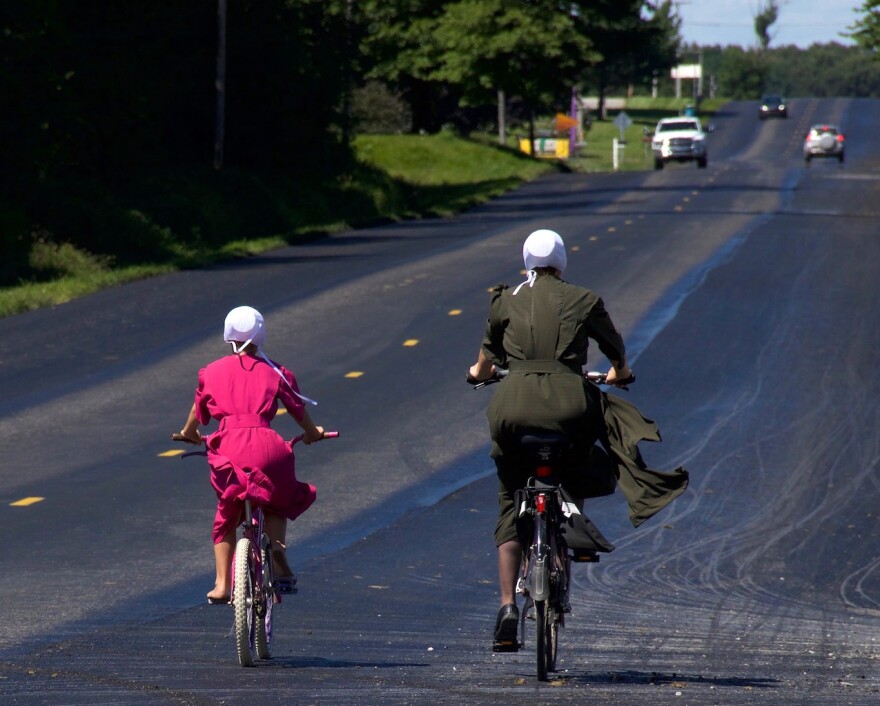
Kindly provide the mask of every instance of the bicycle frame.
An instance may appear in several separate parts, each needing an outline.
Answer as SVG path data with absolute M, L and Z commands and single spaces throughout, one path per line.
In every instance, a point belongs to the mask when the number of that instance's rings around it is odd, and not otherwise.
M 245 499 L 242 520 L 238 526 L 241 531 L 236 541 L 231 565 L 230 588 L 231 603 L 234 609 L 234 623 L 231 631 L 235 637 L 238 656 L 241 667 L 253 666 L 254 658 L 269 659 L 272 633 L 272 609 L 274 605 L 282 602 L 281 591 L 275 588 L 272 566 L 272 544 L 264 525 L 264 515 L 262 509 Z M 207 450 L 184 453 L 181 458 L 197 455 L 207 456 Z M 336 438 L 339 434 L 336 430 L 323 433 L 323 438 Z M 287 441 L 291 448 L 302 439 L 302 435 Z M 173 434 L 171 438 L 180 441 L 184 440 L 180 434 Z M 202 440 L 204 444 L 209 437 L 205 436 Z
M 255 548 L 261 550 L 254 555 L 254 566 L 255 576 L 261 587 L 264 573 L 271 577 L 271 561 L 266 561 L 264 566 L 263 553 L 267 558 L 271 557 L 271 545 L 269 537 L 264 528 L 264 520 L 262 510 L 258 507 L 254 508 L 249 500 L 245 500 L 244 507 L 243 519 L 240 525 L 241 533 L 239 539 L 246 538 L 250 540 Z M 235 572 L 234 567 L 237 556 L 233 555 L 233 561 L 232 576 L 230 585 L 234 596 L 235 580 Z M 282 598 L 273 591 L 273 603 L 280 603 Z
M 282 600 L 273 587 L 271 552 L 271 541 L 264 529 L 263 514 L 260 508 L 252 506 L 249 500 L 245 500 L 244 519 L 240 526 L 243 530 L 236 544 L 232 564 L 231 592 L 234 615 L 233 630 L 240 664 L 245 667 L 252 666 L 255 658 L 269 660 L 272 632 L 272 606 Z
M 558 630 L 565 624 L 565 614 L 571 612 L 569 599 L 571 562 L 596 562 L 599 556 L 592 550 L 581 550 L 572 555 L 562 533 L 563 518 L 571 514 L 570 501 L 565 500 L 556 474 L 572 443 L 561 433 L 535 430 L 520 437 L 519 448 L 535 461 L 534 474 L 516 496 L 518 532 L 523 551 L 516 593 L 524 596 L 525 604 L 520 614 L 518 647 L 523 647 L 526 621 L 533 610 L 536 623 L 537 678 L 546 682 L 547 674 L 556 670 Z M 491 377 L 482 381 L 475 380 L 468 372 L 467 381 L 476 389 L 500 382 L 507 376 L 507 370 L 495 369 Z M 607 373 L 585 372 L 583 378 L 593 385 L 607 384 Z M 632 373 L 628 378 L 610 383 L 623 389 L 636 378 Z M 527 532 L 518 523 L 525 518 L 530 524 Z

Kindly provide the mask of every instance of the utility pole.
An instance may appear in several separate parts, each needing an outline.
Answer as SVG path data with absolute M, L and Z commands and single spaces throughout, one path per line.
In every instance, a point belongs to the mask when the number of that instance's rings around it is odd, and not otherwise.
M 497 110 L 498 116 L 498 137 L 499 145 L 504 146 L 506 145 L 506 115 L 505 94 L 503 90 L 499 89 L 497 92 L 497 100 L 498 106 Z
M 216 115 L 213 165 L 215 170 L 222 169 L 224 160 L 225 124 L 225 82 L 226 60 L 226 34 L 227 0 L 218 0 L 218 38 L 216 76 L 215 82 L 216 100 Z

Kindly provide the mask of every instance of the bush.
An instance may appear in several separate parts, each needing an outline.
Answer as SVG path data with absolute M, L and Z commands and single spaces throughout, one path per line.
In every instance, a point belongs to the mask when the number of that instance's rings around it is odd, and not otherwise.
M 412 114 L 405 101 L 385 84 L 378 81 L 369 81 L 364 87 L 356 89 L 352 95 L 352 118 L 354 122 L 354 127 L 357 132 L 368 134 L 396 134 L 410 131 L 412 123 Z

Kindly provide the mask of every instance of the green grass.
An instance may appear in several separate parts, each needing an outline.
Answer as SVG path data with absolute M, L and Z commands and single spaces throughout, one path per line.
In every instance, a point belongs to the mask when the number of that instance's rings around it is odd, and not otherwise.
M 21 232 L 22 212 L 0 202 L 0 226 L 7 230 L 12 274 L 6 273 L 7 286 L 0 288 L 0 317 L 61 303 L 104 288 L 166 272 L 256 254 L 325 234 L 384 221 L 454 214 L 498 196 L 545 173 L 559 169 L 589 172 L 606 172 L 612 169 L 611 146 L 619 133 L 612 121 L 617 113 L 610 112 L 607 120 L 593 122 L 575 158 L 563 162 L 553 159 L 534 159 L 518 150 L 516 137 L 528 131 L 511 129 L 505 147 L 499 146 L 495 135 L 477 134 L 466 140 L 446 132 L 435 135 L 358 135 L 354 144 L 358 164 L 349 174 L 321 183 L 293 181 L 226 170 L 219 173 L 203 169 L 169 175 L 152 175 L 124 191 L 93 183 L 77 183 L 68 188 L 58 185 L 53 193 L 60 224 L 88 237 L 74 244 L 49 229 L 23 236 Z M 642 141 L 644 127 L 653 128 L 658 118 L 679 113 L 685 101 L 630 99 L 625 110 L 634 122 L 624 135 L 626 141 L 621 170 L 651 169 L 650 147 Z M 702 107 L 702 118 L 720 103 L 705 102 Z M 550 120 L 537 128 L 550 128 Z

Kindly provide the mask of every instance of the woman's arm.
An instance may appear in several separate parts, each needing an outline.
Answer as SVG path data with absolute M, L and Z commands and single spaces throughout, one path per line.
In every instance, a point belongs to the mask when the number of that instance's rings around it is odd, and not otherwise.
M 494 374 L 496 369 L 494 364 L 487 358 L 482 347 L 479 352 L 477 362 L 469 368 L 469 377 L 479 382 L 488 379 Z
M 606 382 L 611 385 L 618 380 L 624 380 L 632 376 L 632 372 L 626 361 L 625 345 L 623 339 L 604 306 L 601 297 L 593 307 L 588 318 L 588 335 L 596 340 L 600 350 L 611 363 L 612 367 L 608 372 Z

